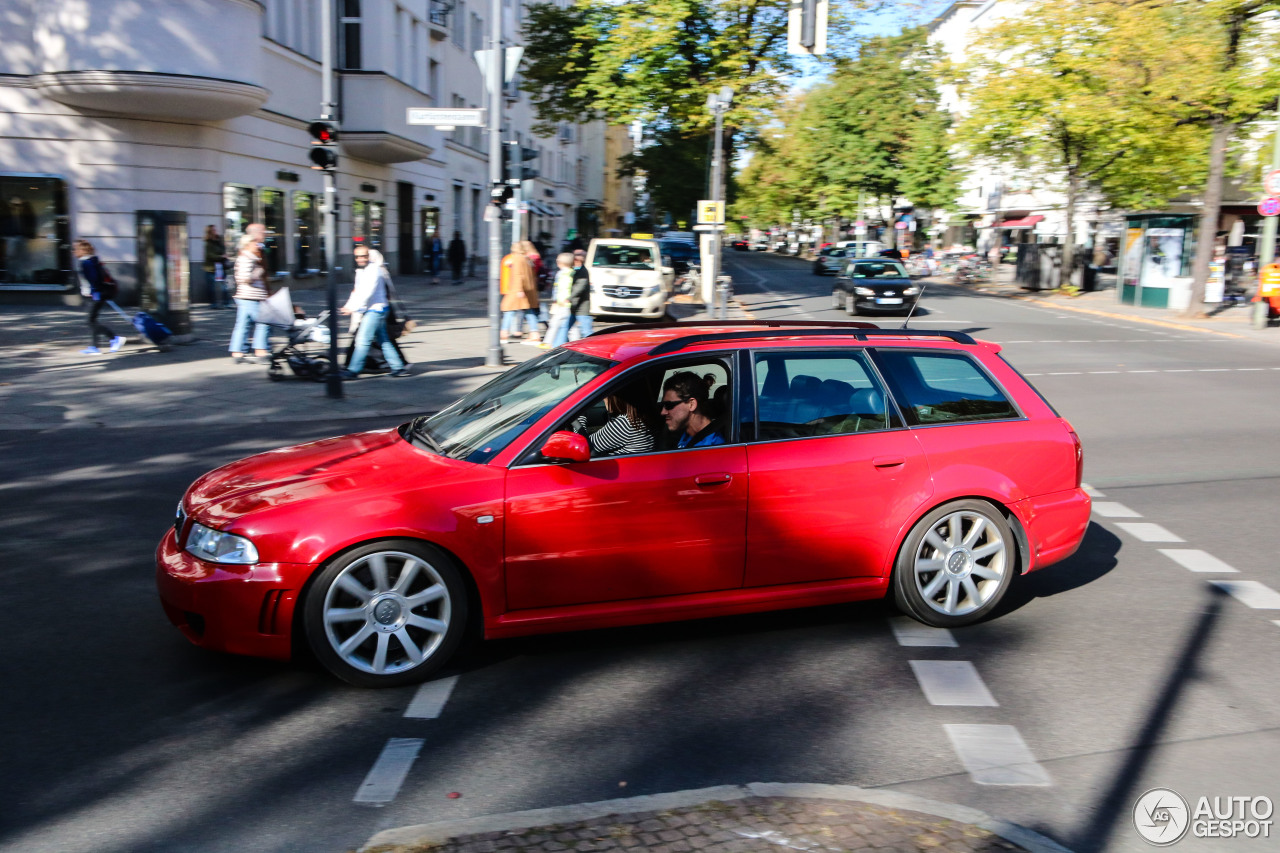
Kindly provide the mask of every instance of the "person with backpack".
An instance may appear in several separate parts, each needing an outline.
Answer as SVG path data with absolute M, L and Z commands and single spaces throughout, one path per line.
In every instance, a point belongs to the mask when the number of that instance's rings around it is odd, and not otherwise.
M 125 337 L 117 335 L 98 317 L 103 306 L 116 295 L 118 288 L 114 279 L 96 256 L 93 245 L 88 240 L 77 240 L 73 245 L 74 253 L 79 260 L 79 270 L 85 281 L 81 289 L 82 295 L 89 299 L 88 321 L 91 331 L 91 345 L 80 352 L 85 355 L 100 355 L 99 343 L 100 337 L 105 336 L 109 342 L 109 352 L 118 352 L 125 343 Z

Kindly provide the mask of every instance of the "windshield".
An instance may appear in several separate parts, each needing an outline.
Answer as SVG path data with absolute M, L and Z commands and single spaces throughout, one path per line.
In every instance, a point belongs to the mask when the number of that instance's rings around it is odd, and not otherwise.
M 593 267 L 615 267 L 653 270 L 652 252 L 649 247 L 623 245 L 597 245 L 592 263 Z
M 898 262 L 887 260 L 883 262 L 850 264 L 849 275 L 855 279 L 909 278 L 905 268 Z
M 560 402 L 612 366 L 614 362 L 564 349 L 556 349 L 514 368 L 472 392 L 448 408 L 423 422 L 419 418 L 410 432 L 422 432 L 431 448 L 442 455 L 470 462 L 485 463 Z

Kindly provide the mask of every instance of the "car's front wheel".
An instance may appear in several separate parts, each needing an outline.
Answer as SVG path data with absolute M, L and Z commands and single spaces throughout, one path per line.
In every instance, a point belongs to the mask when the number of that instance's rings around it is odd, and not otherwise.
M 304 624 L 306 639 L 317 658 L 330 672 L 349 683 L 364 687 L 395 687 L 422 681 L 446 662 L 461 642 L 467 621 L 467 596 L 460 570 L 448 555 L 429 545 L 411 540 L 393 540 L 361 546 L 343 555 L 321 571 L 310 588 L 304 603 Z
M 946 628 L 968 625 L 980 620 L 994 610 L 1010 585 L 1017 563 L 1016 545 L 1009 526 L 1001 513 L 991 504 L 977 500 L 962 500 L 943 505 L 928 514 L 913 527 L 900 548 L 894 572 L 894 597 L 899 608 L 924 624 Z

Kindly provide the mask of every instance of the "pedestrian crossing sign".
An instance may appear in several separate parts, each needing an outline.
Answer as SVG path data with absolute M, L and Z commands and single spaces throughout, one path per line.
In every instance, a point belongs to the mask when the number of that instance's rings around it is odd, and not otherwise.
M 697 223 L 701 225 L 719 225 L 725 223 L 724 208 L 724 201 L 699 200 L 697 204 Z

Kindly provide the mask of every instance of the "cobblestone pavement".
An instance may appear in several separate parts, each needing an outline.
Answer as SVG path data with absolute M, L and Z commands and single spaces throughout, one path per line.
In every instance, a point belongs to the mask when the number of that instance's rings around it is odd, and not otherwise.
M 572 822 L 402 843 L 379 844 L 376 837 L 361 853 L 578 853 L 777 853 L 782 850 L 822 853 L 900 853 L 931 851 L 942 853 L 990 853 L 1028 850 L 985 828 L 920 812 L 866 803 L 812 798 L 755 796 L 728 802 L 716 800 L 679 808 L 608 815 Z

